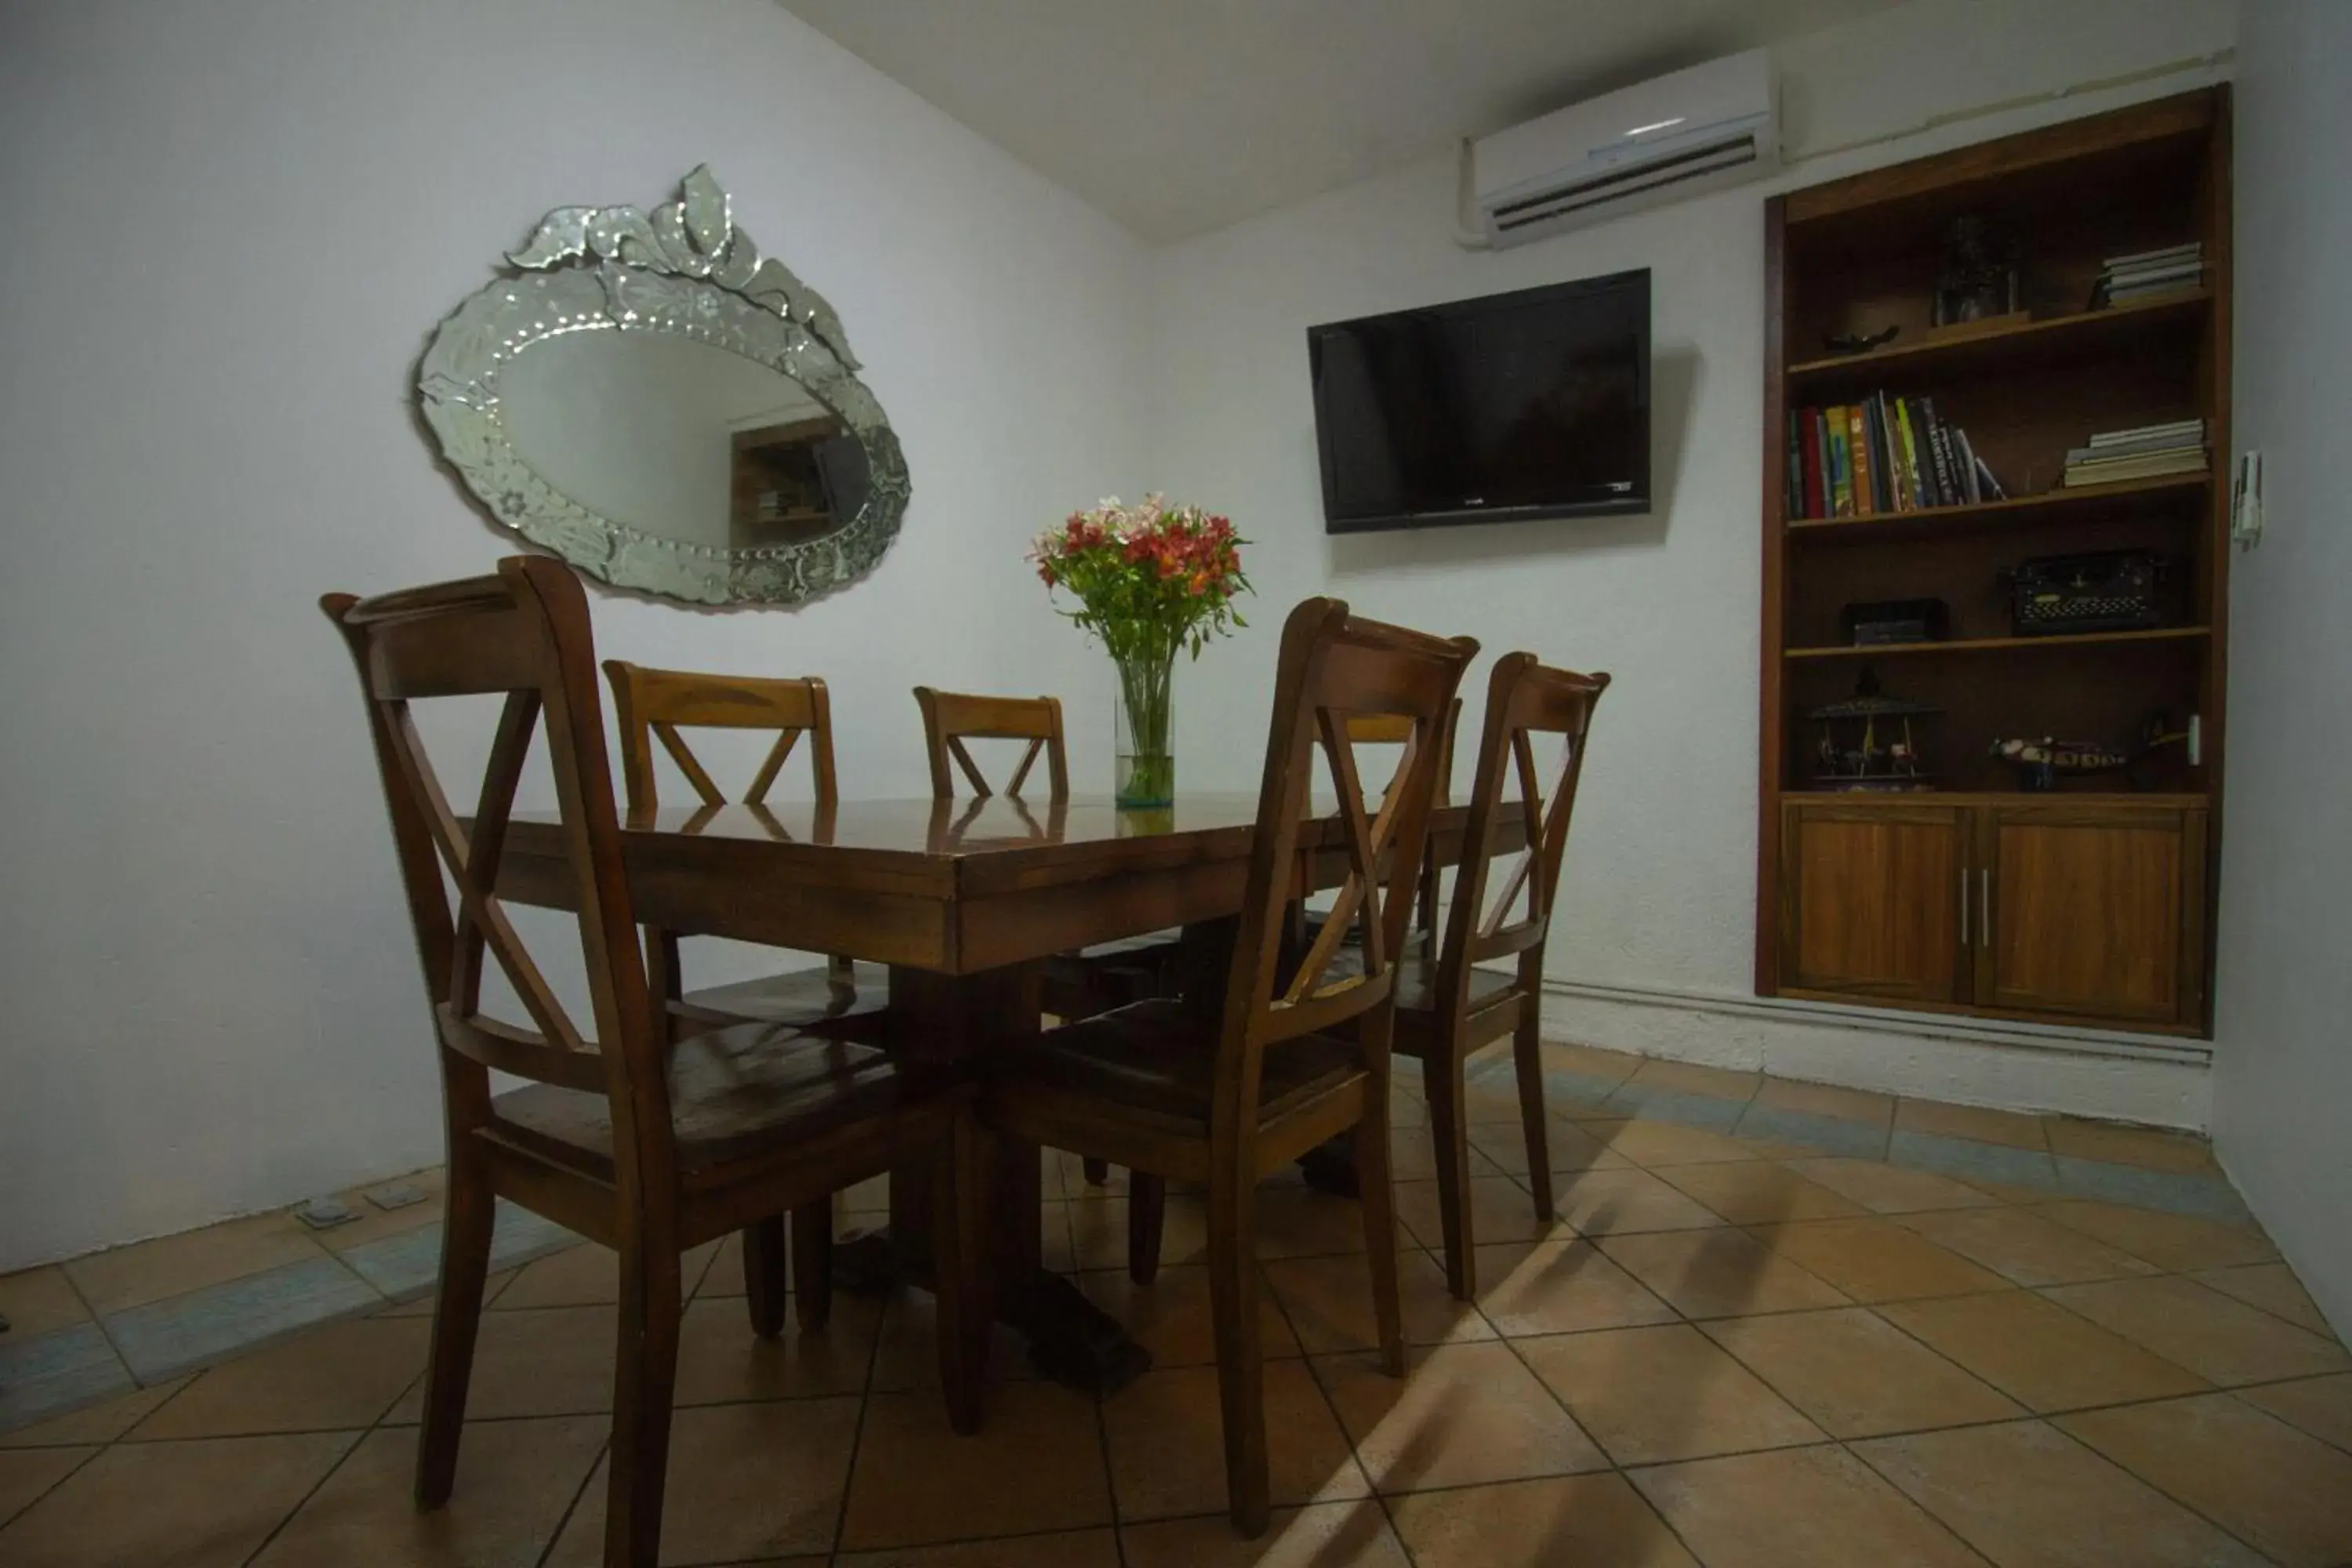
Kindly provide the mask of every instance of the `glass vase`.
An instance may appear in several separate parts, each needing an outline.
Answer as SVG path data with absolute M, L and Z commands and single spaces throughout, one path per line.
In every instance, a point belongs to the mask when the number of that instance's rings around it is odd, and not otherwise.
M 1114 720 L 1116 751 L 1114 774 L 1117 805 L 1123 809 L 1164 807 L 1172 804 L 1174 794 L 1172 689 L 1173 653 L 1164 656 L 1113 658 L 1118 677 Z

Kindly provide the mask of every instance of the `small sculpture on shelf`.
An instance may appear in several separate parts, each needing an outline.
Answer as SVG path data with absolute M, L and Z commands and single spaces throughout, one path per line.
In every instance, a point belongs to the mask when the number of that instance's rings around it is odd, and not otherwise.
M 1822 340 L 1825 350 L 1832 354 L 1850 355 L 1862 353 L 1890 345 L 1901 332 L 1900 324 L 1893 324 L 1874 331 L 1857 331 L 1846 333 L 1823 332 Z
M 1912 721 L 1941 713 L 1936 707 L 1885 695 L 1873 670 L 1863 670 L 1852 699 L 1811 710 L 1806 717 L 1822 727 L 1815 746 L 1815 787 L 1832 791 L 1896 793 L 1933 790 L 1936 783 L 1922 764 Z
M 1939 327 L 1988 320 L 2020 310 L 2018 246 L 2013 238 L 1995 232 L 1982 217 L 1971 215 L 1957 218 L 1951 226 L 1933 300 L 1933 325 Z
M 2123 773 L 2131 789 L 2148 792 L 2157 786 L 2151 762 L 2155 752 L 2165 746 L 2186 745 L 2192 764 L 2199 757 L 2198 723 L 2193 716 L 2187 729 L 2173 731 L 2169 715 L 2159 710 L 2149 715 L 2135 742 L 2124 745 L 2079 741 L 2061 741 L 2053 737 L 1994 740 L 1990 754 L 2018 769 L 2020 790 L 2033 793 L 2053 792 L 2063 779 L 2084 779 L 2111 773 Z

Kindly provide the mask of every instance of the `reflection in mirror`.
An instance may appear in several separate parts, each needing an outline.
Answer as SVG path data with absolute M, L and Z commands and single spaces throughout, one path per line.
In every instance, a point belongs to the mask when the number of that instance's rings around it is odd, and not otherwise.
M 800 384 L 767 365 L 692 339 L 625 330 L 576 331 L 532 343 L 513 358 L 500 378 L 506 427 L 517 454 L 556 489 L 586 510 L 646 533 L 715 549 L 758 547 L 813 540 L 856 518 L 870 488 L 862 446 L 839 416 Z
M 608 583 L 702 603 L 800 603 L 871 571 L 895 537 L 910 491 L 903 457 L 880 405 L 859 379 L 842 321 L 831 305 L 734 225 L 731 201 L 706 167 L 685 180 L 680 199 L 646 213 L 632 206 L 556 208 L 508 259 L 515 269 L 469 298 L 438 328 L 419 368 L 417 396 L 446 458 L 495 521 Z

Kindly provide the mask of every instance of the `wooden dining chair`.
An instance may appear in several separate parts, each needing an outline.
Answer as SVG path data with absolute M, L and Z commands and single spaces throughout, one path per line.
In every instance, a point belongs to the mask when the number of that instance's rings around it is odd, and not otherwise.
M 653 744 L 658 741 L 706 808 L 730 803 L 680 732 L 683 728 L 774 731 L 776 738 L 739 804 L 761 807 L 802 738 L 806 736 L 817 819 L 822 825 L 838 806 L 829 692 L 822 679 L 755 678 L 652 668 L 613 658 L 603 665 L 614 697 L 625 799 L 631 818 L 649 817 L 660 805 Z M 845 955 L 833 955 L 823 967 L 806 968 L 693 993 L 685 993 L 677 935 L 657 927 L 645 932 L 650 983 L 663 1002 L 674 1034 L 753 1018 L 803 1026 L 881 1011 L 887 1005 L 887 983 L 877 971 L 862 970 Z
M 1471 1300 L 1476 1289 L 1465 1100 L 1465 1062 L 1470 1054 L 1507 1036 L 1512 1038 L 1529 1178 L 1538 1219 L 1553 1217 L 1539 1034 L 1544 952 L 1592 712 L 1612 678 L 1547 668 L 1531 653 L 1514 652 L 1500 658 L 1492 672 L 1464 838 L 1442 942 L 1409 942 L 1399 968 L 1393 1049 L 1422 1060 L 1434 1152 L 1449 1288 L 1456 1298 Z M 1526 826 L 1527 845 L 1496 890 L 1494 885 L 1500 813 L 1514 784 Z M 1561 753 L 1547 782 L 1540 778 L 1534 741 L 1558 736 Z M 1484 966 L 1511 959 L 1508 973 Z
M 1475 646 L 1354 618 L 1339 601 L 1315 598 L 1296 608 L 1284 629 L 1252 851 L 1223 995 L 1150 999 L 1043 1034 L 990 1076 L 983 1115 L 1008 1134 L 1208 1187 L 1211 1285 L 1231 1519 L 1244 1538 L 1264 1532 L 1270 1510 L 1253 1211 L 1257 1184 L 1325 1140 L 1353 1131 L 1360 1163 L 1366 1243 L 1382 1366 L 1402 1376 L 1403 1352 L 1387 1136 L 1393 954 L 1404 933 L 1431 807 L 1440 725 Z M 1319 752 L 1337 798 L 1344 876 L 1325 932 L 1289 973 L 1279 962 L 1286 910 L 1294 895 L 1311 773 Z M 1394 784 L 1370 820 L 1344 724 L 1356 712 L 1402 716 L 1413 725 Z M 1349 975 L 1329 974 L 1343 929 L 1361 931 L 1361 961 Z
M 1040 757 L 1046 763 L 1050 802 L 1066 802 L 1070 791 L 1060 701 L 1053 697 L 1016 698 L 948 692 L 919 685 L 913 691 L 922 715 L 934 799 L 952 799 L 958 793 L 951 766 L 960 769 L 972 794 L 984 798 L 996 793 L 964 743 L 972 739 L 1006 739 L 1028 742 L 1003 793 L 1018 797 Z
M 360 599 L 338 593 L 320 601 L 354 658 L 437 1039 L 447 1142 L 447 1206 L 414 1491 L 420 1509 L 440 1508 L 452 1489 L 498 1200 L 507 1199 L 614 1249 L 621 1258 L 604 1556 L 607 1568 L 653 1568 L 657 1557 L 682 1302 L 680 1253 L 901 1163 L 933 1170 L 940 1368 L 952 1425 L 968 1432 L 979 1423 L 983 1323 L 971 1281 L 981 1223 L 980 1155 L 968 1089 L 943 1077 L 916 1082 L 879 1050 L 750 1023 L 668 1044 L 646 975 L 606 758 L 585 595 L 567 567 L 538 556 L 503 560 L 496 574 Z M 518 784 L 535 735 L 543 729 L 568 875 L 531 888 L 535 900 L 575 912 L 594 1037 L 561 1004 L 510 919 L 499 876 Z M 455 815 L 410 711 L 422 700 L 488 695 L 505 698 L 470 820 Z M 505 977 L 529 1023 L 502 1020 L 482 1007 L 486 955 Z M 764 1336 L 781 1330 L 781 1278 L 764 1310 L 755 1297 L 752 1324 Z M 531 1081 L 493 1095 L 492 1069 Z

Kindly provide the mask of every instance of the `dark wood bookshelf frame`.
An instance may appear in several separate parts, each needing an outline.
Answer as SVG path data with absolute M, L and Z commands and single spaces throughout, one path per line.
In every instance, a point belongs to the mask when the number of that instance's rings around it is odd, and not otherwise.
M 2200 837 L 2198 1015 L 2180 1027 L 2205 1033 L 2225 739 L 2231 353 L 2230 95 L 2222 85 L 2079 119 L 1788 193 L 1766 204 L 1766 294 L 1756 989 L 1762 995 L 1800 994 L 1782 984 L 1782 818 L 1790 799 L 1897 806 L 1978 800 L 2192 802 L 2211 828 Z M 1884 657 L 1889 689 L 1937 701 L 1953 692 L 1978 729 L 2013 690 L 2022 711 L 2080 713 L 2108 730 L 2061 738 L 2112 741 L 2133 707 L 2200 719 L 2201 765 L 2168 758 L 2157 794 L 2120 795 L 2113 780 L 2051 795 L 2000 795 L 1981 753 L 1990 736 L 1970 732 L 1940 739 L 1958 763 L 1946 790 L 1909 795 L 1830 793 L 1808 787 L 1803 713 L 1864 665 Z M 2007 500 L 1851 517 L 1790 518 L 1786 502 L 1789 412 L 1847 402 L 1875 389 L 1933 397 L 2015 493 Z M 2173 623 L 2152 630 L 2047 637 L 2002 636 L 1983 576 L 1990 563 L 2131 543 L 2158 549 L 2179 566 Z M 1935 331 L 1925 318 L 1936 248 L 1952 216 L 1981 209 L 2018 228 L 2024 239 L 2027 319 Z M 2179 417 L 2205 419 L 2210 469 L 2096 486 L 2059 488 L 2063 452 L 2095 430 Z M 1945 596 L 1956 611 L 1949 641 L 1864 648 L 1822 645 L 1833 600 Z M 2193 238 L 2203 243 L 2202 284 L 2105 309 L 2085 310 L 2100 257 Z M 1854 356 L 1821 357 L 1825 332 L 1872 331 L 1892 319 L 1905 329 L 1892 344 Z M 1998 1016 L 2032 1016 L 1963 1004 L 1943 1010 Z M 2048 221 L 2048 252 L 2037 257 L 2035 214 Z

